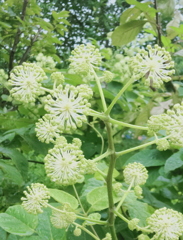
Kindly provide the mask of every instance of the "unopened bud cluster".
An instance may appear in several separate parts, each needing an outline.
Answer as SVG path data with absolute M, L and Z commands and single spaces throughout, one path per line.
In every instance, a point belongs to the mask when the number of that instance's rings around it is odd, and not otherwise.
M 135 162 L 133 163 L 129 163 L 125 168 L 123 172 L 125 184 L 126 183 L 130 185 L 132 181 L 134 181 L 133 182 L 132 186 L 134 187 L 139 185 L 143 185 L 145 184 L 148 177 L 148 173 L 145 167 L 140 163 Z
M 160 138 L 157 142 L 158 148 L 160 150 L 165 150 L 169 148 L 169 144 L 174 145 L 181 147 L 183 147 L 183 103 L 179 104 L 174 105 L 172 110 L 167 110 L 167 113 L 165 113 L 158 115 L 151 116 L 148 122 L 149 134 L 152 135 L 155 133 L 157 133 L 161 130 L 166 130 L 167 140 L 161 139 Z

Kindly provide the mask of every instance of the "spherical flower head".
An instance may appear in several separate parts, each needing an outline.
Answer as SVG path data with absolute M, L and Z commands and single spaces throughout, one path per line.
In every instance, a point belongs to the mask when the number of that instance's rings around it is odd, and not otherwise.
M 160 149 L 164 150 L 165 149 L 170 146 L 167 144 L 177 145 L 175 146 L 183 147 L 183 125 L 182 127 L 183 119 L 183 103 L 174 105 L 172 110 L 168 110 L 167 113 L 165 113 L 158 115 L 151 116 L 148 122 L 149 133 L 153 134 L 158 132 L 160 130 L 165 130 L 166 132 L 167 137 L 167 141 L 158 140 L 157 143 Z
M 148 173 L 145 167 L 140 163 L 135 162 L 133 163 L 129 163 L 129 164 L 125 166 L 125 168 L 123 172 L 125 183 L 129 184 L 130 185 L 133 180 L 133 182 L 132 186 L 134 186 L 134 187 L 138 185 L 144 185 L 148 177 Z
M 10 93 L 14 99 L 22 103 L 34 103 L 36 99 L 39 95 L 44 94 L 44 91 L 40 88 L 42 87 L 41 82 L 45 79 L 47 78 L 44 72 L 37 64 L 33 63 L 24 63 L 20 66 L 16 66 L 12 71 L 10 75 L 10 79 L 8 82 L 8 84 L 13 87 L 10 91 Z
M 78 182 L 82 179 L 86 169 L 86 161 L 87 161 L 84 157 L 83 153 L 78 145 L 78 144 L 75 139 L 72 143 L 67 143 L 67 141 L 64 137 L 60 137 L 56 142 L 56 144 L 53 149 L 49 150 L 49 152 L 46 156 L 44 160 L 45 160 L 45 167 L 47 175 L 51 180 L 52 181 L 62 186 L 72 185 Z
M 38 138 L 41 142 L 50 143 L 54 143 L 56 139 L 60 136 L 61 131 L 58 129 L 58 125 L 55 121 L 52 115 L 48 114 L 47 114 L 42 117 L 44 118 L 39 119 L 37 123 L 36 124 L 36 129 L 35 127 L 36 134 Z
M 50 216 L 51 223 L 52 223 L 54 227 L 61 229 L 64 228 L 68 228 L 70 224 L 72 224 L 76 219 L 76 215 L 73 211 L 68 204 L 64 204 L 62 208 L 58 209 L 58 211 L 54 210 L 53 210 L 51 218 Z
M 180 213 L 171 209 L 163 208 L 156 210 L 147 220 L 147 222 L 151 231 L 156 233 L 155 234 L 152 239 L 154 240 L 158 239 L 159 240 L 178 240 L 181 235 L 182 235 L 183 231 L 183 215 Z
M 157 143 L 157 149 L 160 151 L 165 151 L 170 148 L 170 145 L 168 140 L 166 139 L 158 139 L 156 145 Z
M 74 236 L 80 236 L 82 232 L 80 228 L 76 227 L 73 232 Z
M 98 49 L 94 46 L 90 44 L 85 45 L 83 44 L 81 45 L 76 47 L 71 53 L 72 54 L 69 58 L 70 64 L 70 69 L 72 69 L 75 73 L 79 74 L 83 74 L 85 75 L 89 73 L 87 72 L 90 72 L 91 67 L 96 67 L 100 66 L 102 61 L 102 57 Z
M 101 239 L 104 240 L 112 240 L 112 237 L 110 233 L 107 233 L 105 237 L 106 238 Z
M 130 64 L 134 72 L 134 77 L 138 79 L 144 77 L 145 79 L 145 84 L 151 86 L 156 87 L 158 88 L 162 86 L 163 82 L 167 82 L 171 80 L 171 75 L 175 73 L 175 71 L 171 69 L 174 67 L 174 63 L 175 62 L 171 61 L 171 57 L 169 53 L 163 48 L 162 48 L 157 45 L 153 46 L 155 47 L 153 49 L 149 44 L 147 47 L 148 51 L 144 50 L 145 49 L 140 50 L 138 54 L 134 57 L 132 59 Z
M 138 224 L 140 220 L 136 218 L 134 218 L 128 222 L 128 226 L 131 231 L 132 231 L 138 228 Z
M 22 205 L 27 212 L 34 214 L 42 213 L 43 212 L 42 207 L 47 207 L 48 200 L 50 197 L 49 192 L 46 186 L 42 184 L 38 183 L 34 183 L 29 187 L 28 185 L 27 190 L 28 191 L 24 191 L 24 193 L 26 197 L 22 197 L 21 200 L 23 201 Z
M 51 77 L 51 79 L 54 83 L 56 86 L 57 86 L 64 83 L 65 79 L 64 75 L 60 72 L 56 72 L 52 73 L 50 77 Z
M 104 81 L 107 83 L 111 82 L 113 80 L 114 76 L 114 74 L 112 72 L 108 71 L 104 71 L 102 79 Z
M 53 69 L 54 69 L 56 64 L 53 59 L 52 57 L 43 55 L 42 53 L 39 53 L 36 58 L 37 63 L 36 64 L 42 68 Z
M 142 192 L 143 192 L 141 187 L 138 185 L 134 187 L 134 192 L 136 196 L 138 199 L 142 199 Z
M 89 113 L 90 109 L 90 104 L 88 100 L 91 96 L 91 88 L 89 91 L 89 87 L 85 88 L 85 87 L 81 85 L 77 87 L 72 86 L 67 84 L 65 88 L 62 87 L 64 86 L 59 85 L 59 87 L 54 91 L 52 95 L 48 95 L 45 101 L 45 110 L 50 114 L 51 114 L 57 123 L 60 130 L 64 132 L 69 133 L 77 129 L 77 128 L 82 126 L 82 122 L 86 122 L 87 120 L 86 115 Z

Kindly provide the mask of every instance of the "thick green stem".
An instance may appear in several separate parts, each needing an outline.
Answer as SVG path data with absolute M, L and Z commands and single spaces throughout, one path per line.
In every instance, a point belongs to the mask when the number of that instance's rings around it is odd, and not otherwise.
M 108 149 L 112 152 L 110 156 L 109 168 L 108 171 L 106 180 L 107 184 L 108 195 L 109 207 L 109 215 L 108 222 L 112 238 L 112 240 L 117 240 L 117 238 L 114 225 L 115 217 L 114 212 L 114 208 L 113 191 L 112 183 L 113 181 L 113 171 L 115 167 L 116 157 L 114 145 L 111 128 L 111 124 L 109 122 L 105 122 L 107 130 L 108 140 Z
M 115 124 L 120 125 L 124 127 L 129 127 L 130 128 L 144 130 L 148 130 L 148 127 L 134 125 L 132 124 L 124 123 L 124 122 L 113 119 L 110 117 L 109 118 L 109 122 Z
M 116 103 L 120 97 L 131 84 L 132 84 L 134 80 L 132 77 L 132 79 L 125 84 L 125 85 L 116 96 L 111 103 L 105 113 L 107 114 L 105 115 L 109 115 L 109 114 L 111 111 L 113 107 Z

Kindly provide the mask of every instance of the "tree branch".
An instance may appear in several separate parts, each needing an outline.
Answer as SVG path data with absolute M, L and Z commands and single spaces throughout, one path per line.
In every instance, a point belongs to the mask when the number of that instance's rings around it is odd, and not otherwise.
M 20 30 L 20 29 L 18 26 L 17 32 L 15 36 L 14 42 L 12 48 L 10 52 L 9 61 L 9 75 L 10 73 L 13 68 L 13 63 L 16 50 L 18 44 L 20 39 L 20 37 L 22 33 Z M 22 8 L 21 19 L 23 21 L 25 17 L 26 13 L 26 10 L 29 0 L 24 0 Z
M 157 38 L 157 42 L 160 47 L 162 47 L 161 34 L 161 29 L 159 19 L 158 10 L 156 13 L 156 22 L 157 34 L 158 34 Z M 157 0 L 154 0 L 154 7 L 157 11 L 158 9 L 157 4 Z

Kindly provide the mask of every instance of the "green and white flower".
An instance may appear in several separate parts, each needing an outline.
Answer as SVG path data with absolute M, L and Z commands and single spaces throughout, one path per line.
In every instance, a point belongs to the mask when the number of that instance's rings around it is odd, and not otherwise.
M 130 185 L 133 180 L 133 182 L 132 186 L 144 185 L 145 184 L 148 177 L 148 173 L 146 168 L 140 163 L 135 162 L 133 163 L 129 163 L 129 164 L 125 166 L 125 168 L 123 172 L 125 183 L 129 184 Z
M 151 239 L 154 240 L 178 240 L 181 235 L 182 237 L 183 231 L 183 217 L 182 213 L 180 213 L 171 209 L 168 209 L 164 207 L 155 211 L 147 220 L 147 222 L 150 228 L 155 234 Z
M 15 67 L 12 71 L 10 75 L 10 79 L 8 83 L 12 88 L 10 91 L 10 93 L 14 99 L 22 103 L 34 103 L 37 97 L 40 95 L 44 94 L 44 90 L 42 88 L 41 82 L 45 79 L 47 78 L 44 72 L 37 64 L 33 63 L 23 63 L 22 65 L 18 66 Z
M 44 160 L 45 160 L 45 167 L 47 175 L 51 180 L 52 181 L 62 186 L 72 185 L 83 180 L 83 176 L 85 173 L 87 165 L 86 162 L 87 161 L 84 157 L 83 152 L 80 150 L 81 142 L 79 139 L 73 139 L 73 143 L 67 143 L 67 140 L 63 137 L 59 137 L 61 138 L 57 139 L 56 143 L 53 149 L 50 149 Z
M 70 69 L 75 73 L 84 75 L 88 75 L 93 67 L 98 67 L 100 66 L 102 61 L 102 57 L 98 49 L 94 46 L 90 44 L 85 45 L 83 44 L 78 46 L 71 52 L 71 56 L 69 57 L 70 65 Z
M 54 143 L 56 139 L 60 136 L 61 131 L 58 129 L 58 125 L 56 121 L 54 121 L 54 119 L 51 114 L 47 114 L 42 117 L 44 118 L 39 119 L 37 123 L 36 124 L 36 129 L 35 127 L 36 134 L 38 138 L 41 142 L 50 143 L 50 142 Z
M 64 228 L 68 228 L 70 225 L 71 224 L 76 220 L 76 215 L 72 210 L 68 204 L 64 204 L 62 207 L 62 208 L 57 209 L 60 211 L 53 210 L 52 215 L 50 218 L 51 219 L 51 223 L 52 223 L 54 227 L 61 229 Z
M 166 131 L 167 139 L 166 141 L 162 141 L 161 139 L 157 140 L 157 145 L 159 146 L 158 150 L 165 150 L 169 148 L 169 144 L 175 145 L 181 147 L 183 147 L 183 103 L 174 105 L 172 110 L 167 110 L 167 113 L 165 113 L 158 115 L 152 115 L 148 121 L 149 134 L 154 136 L 154 133 L 158 133 L 161 129 Z
M 147 47 L 148 51 L 141 49 L 138 54 L 134 57 L 132 59 L 130 64 L 133 71 L 134 78 L 138 79 L 143 78 L 145 79 L 145 84 L 149 86 L 157 87 L 157 88 L 162 86 L 163 82 L 167 82 L 171 80 L 171 75 L 175 73 L 175 70 L 172 70 L 173 66 L 174 68 L 174 63 L 171 59 L 171 55 L 165 49 L 160 47 L 157 44 L 153 49 L 149 44 Z
M 38 183 L 34 183 L 29 187 L 28 185 L 27 190 L 28 191 L 24 191 L 24 193 L 26 197 L 22 197 L 21 200 L 23 201 L 22 205 L 27 212 L 34 214 L 42 213 L 43 212 L 42 208 L 45 207 L 47 207 L 48 200 L 50 197 L 49 192 L 46 186 L 42 184 Z
M 86 115 L 89 113 L 90 109 L 90 104 L 87 99 L 90 99 L 92 95 L 92 90 L 86 85 L 82 85 L 75 87 L 70 85 L 66 85 L 64 89 L 62 85 L 60 85 L 54 90 L 52 95 L 48 95 L 45 101 L 45 110 L 50 114 L 51 114 L 54 120 L 57 124 L 61 132 L 70 132 L 73 130 L 77 130 L 75 129 L 82 126 L 82 122 L 86 122 L 87 120 Z

